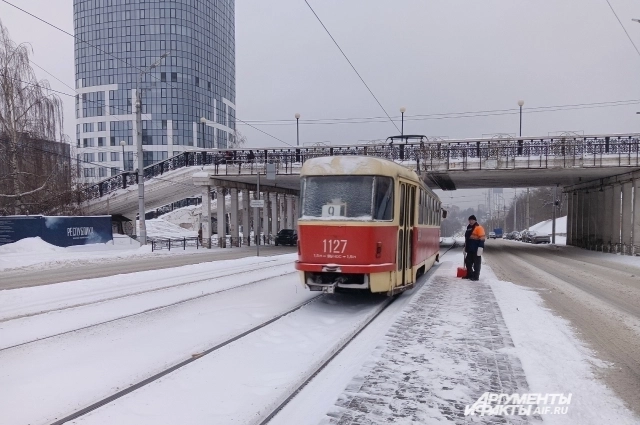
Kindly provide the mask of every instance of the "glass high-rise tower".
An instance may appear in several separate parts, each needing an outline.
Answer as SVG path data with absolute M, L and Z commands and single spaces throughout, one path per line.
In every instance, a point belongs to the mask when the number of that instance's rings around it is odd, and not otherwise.
M 235 132 L 235 43 L 234 0 L 74 0 L 76 100 L 76 140 L 82 175 L 88 181 L 94 181 L 118 173 L 124 167 L 128 170 L 135 170 L 135 92 L 138 85 L 142 91 L 142 128 L 145 166 L 189 149 L 206 148 L 225 148 L 233 144 Z M 168 56 L 152 69 L 148 69 L 168 52 Z M 121 140 L 125 142 L 123 159 Z

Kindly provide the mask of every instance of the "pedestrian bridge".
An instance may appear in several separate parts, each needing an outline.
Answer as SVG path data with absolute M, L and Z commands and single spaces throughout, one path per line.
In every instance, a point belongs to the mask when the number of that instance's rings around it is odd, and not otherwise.
M 188 197 L 202 195 L 202 177 L 196 186 L 193 177 L 194 173 L 208 173 L 210 186 L 255 191 L 257 173 L 264 174 L 267 163 L 276 164 L 276 181 L 263 181 L 261 192 L 296 196 L 299 189 L 299 172 L 304 160 L 316 157 L 342 155 L 359 155 L 385 158 L 402 164 L 418 172 L 429 187 L 447 190 L 498 187 L 570 186 L 605 178 L 640 167 L 640 134 L 609 134 L 609 135 L 476 139 L 432 141 L 425 137 L 398 142 L 341 146 L 318 146 L 286 149 L 280 148 L 228 150 L 194 150 L 185 152 L 144 169 L 146 207 L 151 210 Z M 125 172 L 87 187 L 84 193 L 84 210 L 86 214 L 120 214 L 134 218 L 138 208 L 137 172 Z

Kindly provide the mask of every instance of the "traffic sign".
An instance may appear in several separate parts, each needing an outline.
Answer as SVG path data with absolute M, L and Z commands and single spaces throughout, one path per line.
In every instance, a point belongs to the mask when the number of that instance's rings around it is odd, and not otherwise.
M 264 206 L 264 200 L 250 200 L 250 207 L 255 208 L 263 208 Z
M 275 180 L 276 178 L 276 165 L 272 163 L 268 163 L 267 165 L 266 163 L 266 176 L 267 180 Z

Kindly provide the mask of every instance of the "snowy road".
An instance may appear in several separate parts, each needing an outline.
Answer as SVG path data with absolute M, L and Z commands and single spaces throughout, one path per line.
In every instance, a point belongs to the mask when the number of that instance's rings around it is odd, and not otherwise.
M 615 367 L 603 369 L 601 373 L 605 381 L 636 414 L 640 414 L 640 259 L 586 251 L 570 247 L 534 246 L 513 241 L 495 240 L 486 244 L 485 259 L 500 279 L 538 289 L 547 306 L 571 323 L 602 360 L 613 363 Z
M 214 261 L 235 259 L 255 256 L 256 251 L 255 247 L 240 247 L 242 248 L 204 250 L 204 249 L 185 251 L 180 250 L 138 253 L 137 249 L 128 254 L 131 258 L 122 257 L 102 258 L 95 253 L 95 258 L 65 259 L 58 254 L 50 260 L 24 267 L 14 269 L 0 270 L 0 290 L 50 284 L 75 280 L 99 278 L 121 274 L 145 271 L 165 269 Z M 260 250 L 261 256 L 270 256 L 296 252 L 296 247 L 285 247 L 261 246 Z M 126 251 L 122 255 L 128 255 Z

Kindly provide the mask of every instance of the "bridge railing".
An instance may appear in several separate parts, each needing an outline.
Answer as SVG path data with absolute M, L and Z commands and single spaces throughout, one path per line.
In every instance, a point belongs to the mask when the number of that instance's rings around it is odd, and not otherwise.
M 603 166 L 604 158 L 618 158 L 618 166 L 639 165 L 639 154 L 640 134 L 627 135 L 531 138 L 513 138 L 426 142 L 365 144 L 350 146 L 318 146 L 283 149 L 279 148 L 261 149 L 241 149 L 222 151 L 188 151 L 144 168 L 144 177 L 146 181 L 177 169 L 193 166 L 207 166 L 214 175 L 254 174 L 258 172 L 263 173 L 266 163 L 276 164 L 276 173 L 281 174 L 296 174 L 306 160 L 317 157 L 350 155 L 371 156 L 401 162 L 421 172 L 452 169 L 482 169 L 484 160 L 498 160 L 503 168 L 546 168 L 550 159 L 563 158 L 565 166 Z M 138 172 L 125 172 L 85 188 L 85 200 L 94 199 L 138 183 Z

